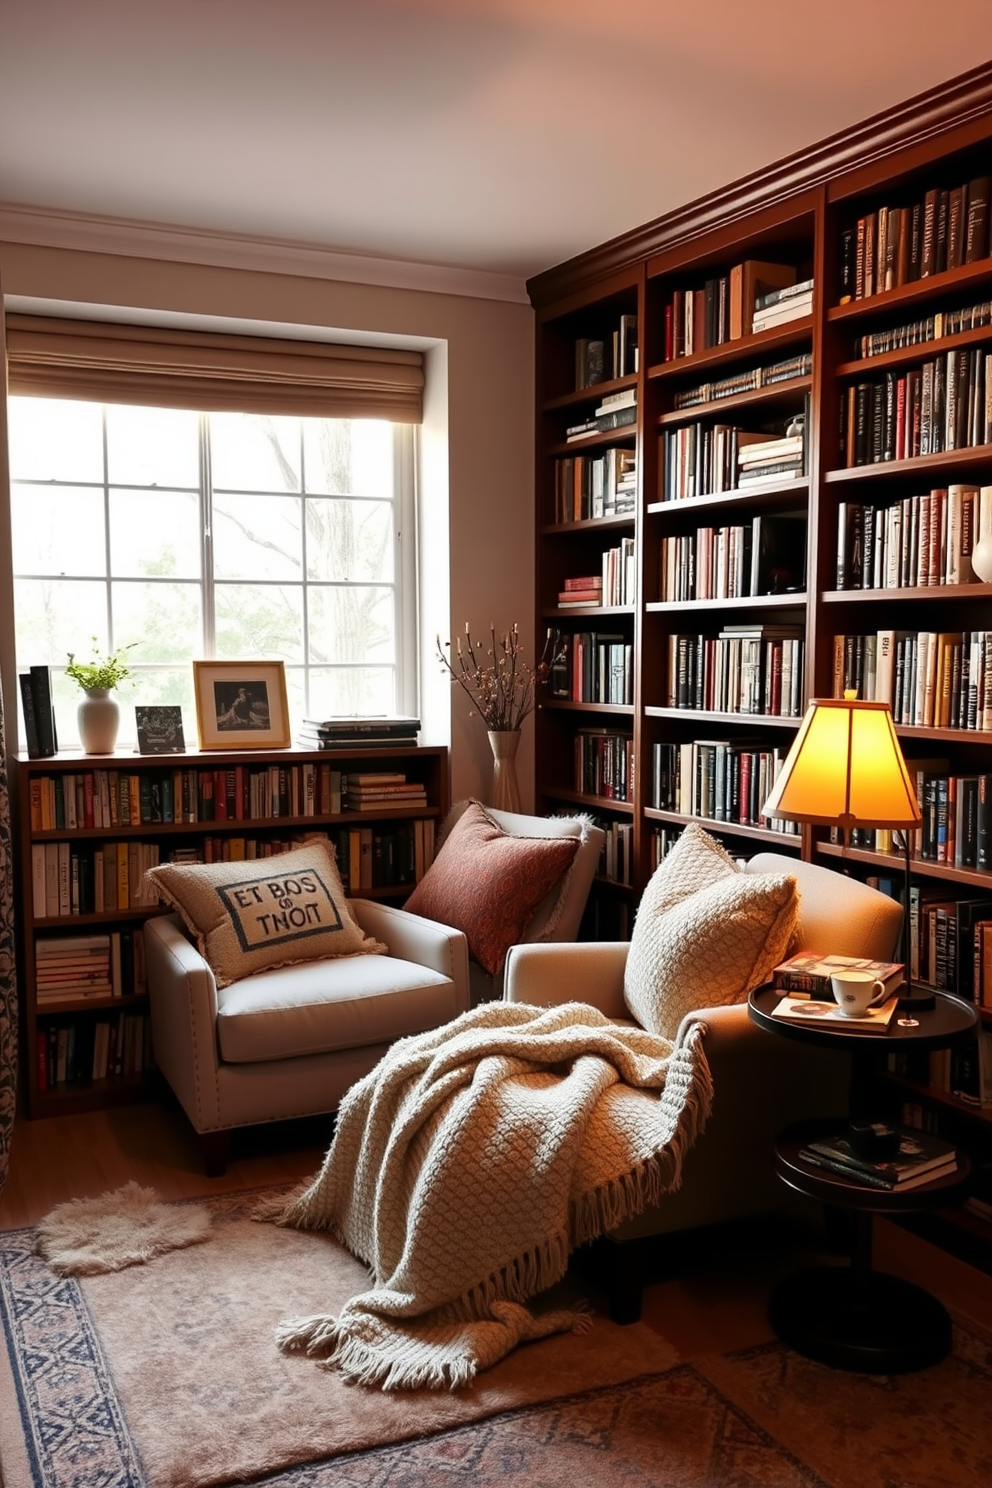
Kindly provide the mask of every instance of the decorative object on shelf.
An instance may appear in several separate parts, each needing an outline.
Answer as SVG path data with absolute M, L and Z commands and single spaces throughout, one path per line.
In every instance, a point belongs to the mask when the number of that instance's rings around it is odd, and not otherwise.
M 185 753 L 185 746 L 181 706 L 175 705 L 139 706 L 134 707 L 139 754 L 155 755 Z
M 497 632 L 495 626 L 490 626 L 490 645 L 485 649 L 471 637 L 470 626 L 466 621 L 464 637 L 456 637 L 454 661 L 451 655 L 451 642 L 443 644 L 437 637 L 437 650 L 443 666 L 474 704 L 471 713 L 477 713 L 485 723 L 494 760 L 494 770 L 490 804 L 499 809 L 519 811 L 521 806 L 515 763 L 522 724 L 535 708 L 539 691 L 547 685 L 552 666 L 559 658 L 561 647 L 558 632 L 548 629 L 540 658 L 533 667 L 523 659 L 517 623 L 506 632 Z
M 848 846 L 852 828 L 886 828 L 902 830 L 905 846 L 905 906 L 909 905 L 911 832 L 921 825 L 922 817 L 887 703 L 859 701 L 850 689 L 842 699 L 813 699 L 762 813 L 775 818 L 839 827 Z M 914 989 L 908 980 L 900 997 L 900 1008 L 924 1008 L 934 1006 L 933 994 L 923 989 Z M 908 915 L 904 912 L 902 933 L 903 963 L 910 965 Z
M 193 661 L 198 738 L 200 749 L 264 749 L 289 747 L 291 737 L 284 662 L 280 661 L 211 661 Z
M 492 785 L 490 795 L 490 804 L 497 809 L 513 812 L 521 812 L 521 801 L 515 765 L 521 734 L 519 730 L 489 730 L 487 735 L 494 760 Z
M 86 695 L 77 707 L 77 723 L 82 750 L 86 754 L 109 754 L 114 752 L 119 727 L 120 715 L 118 702 L 110 695 L 112 690 L 132 674 L 123 654 L 136 643 L 123 646 L 105 656 L 100 653 L 97 638 L 93 637 L 93 660 L 89 662 L 76 662 L 75 653 L 69 653 L 66 674 L 80 685 Z
M 971 565 L 976 578 L 984 583 L 992 582 L 992 502 L 985 502 L 984 493 L 981 503 L 981 529 L 979 537 L 973 548 L 971 555 Z

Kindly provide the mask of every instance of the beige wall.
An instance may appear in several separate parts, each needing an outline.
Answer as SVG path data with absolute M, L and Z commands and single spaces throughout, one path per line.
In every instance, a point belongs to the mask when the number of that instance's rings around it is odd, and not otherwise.
M 428 355 L 421 473 L 423 516 L 421 550 L 425 576 L 421 681 L 427 740 L 451 743 L 453 798 L 485 792 L 491 769 L 485 732 L 478 718 L 469 719 L 467 701 L 444 684 L 433 658 L 435 634 L 471 624 L 474 631 L 518 621 L 528 637 L 533 623 L 533 327 L 530 306 L 459 295 L 340 282 L 308 276 L 0 241 L 0 281 L 7 299 L 115 307 L 155 316 L 209 317 L 421 339 Z M 5 680 L 14 676 L 8 600 L 0 604 L 0 662 Z M 533 743 L 528 730 L 519 764 L 525 801 L 532 799 Z M 12 681 L 4 687 L 10 712 L 16 690 Z M 0 590 L 9 593 L 6 564 L 0 575 Z

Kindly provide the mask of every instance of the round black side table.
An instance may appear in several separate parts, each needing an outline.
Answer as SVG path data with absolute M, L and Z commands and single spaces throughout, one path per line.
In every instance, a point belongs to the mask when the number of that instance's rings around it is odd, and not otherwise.
M 947 1355 L 951 1345 L 951 1323 L 945 1308 L 927 1291 L 899 1278 L 875 1271 L 872 1265 L 872 1215 L 906 1213 L 952 1203 L 964 1195 L 970 1174 L 970 1161 L 959 1151 L 957 1171 L 903 1192 L 861 1185 L 804 1160 L 799 1153 L 812 1140 L 837 1133 L 844 1123 L 830 1119 L 797 1124 L 779 1135 L 774 1148 L 776 1174 L 797 1193 L 850 1213 L 854 1227 L 850 1265 L 812 1267 L 782 1280 L 772 1292 L 768 1315 L 777 1335 L 803 1355 L 830 1366 L 863 1373 L 892 1374 L 925 1369 Z M 749 997 L 749 1016 L 762 1027 L 780 1035 L 831 1046 L 852 1055 L 851 1111 L 867 1114 L 873 1073 L 887 1053 L 897 1049 L 946 1046 L 975 1028 L 975 1009 L 955 998 L 938 994 L 934 1008 L 916 1012 L 907 1024 L 892 1023 L 886 1035 L 846 1033 L 835 1028 L 788 1024 L 771 1016 L 781 993 L 761 988 Z

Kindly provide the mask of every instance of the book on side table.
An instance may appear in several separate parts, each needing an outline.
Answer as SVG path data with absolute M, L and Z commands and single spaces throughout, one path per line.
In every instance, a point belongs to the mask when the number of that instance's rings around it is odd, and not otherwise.
M 898 1005 L 898 997 L 894 994 L 879 1006 L 869 1008 L 863 1016 L 850 1016 L 844 1013 L 831 996 L 829 1001 L 815 999 L 806 994 L 795 996 L 787 994 L 782 996 L 772 1013 L 773 1017 L 798 1025 L 814 1026 L 819 1030 L 874 1036 L 886 1034 Z
M 814 1140 L 801 1150 L 800 1155 L 804 1160 L 856 1183 L 902 1192 L 933 1181 L 955 1171 L 957 1166 L 957 1155 L 954 1146 L 928 1133 L 904 1128 L 900 1133 L 898 1151 L 890 1157 L 873 1160 L 858 1154 L 848 1137 L 841 1135 Z
M 793 956 L 773 969 L 773 987 L 787 992 L 794 998 L 802 995 L 832 1001 L 831 978 L 836 973 L 848 970 L 864 971 L 884 983 L 887 991 L 894 992 L 904 981 L 904 964 L 831 954 L 825 955 L 814 952 L 802 952 Z

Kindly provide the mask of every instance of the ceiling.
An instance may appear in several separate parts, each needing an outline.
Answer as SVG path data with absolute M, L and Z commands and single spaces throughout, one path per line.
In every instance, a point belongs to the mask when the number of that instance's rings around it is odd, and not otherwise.
M 898 7 L 857 0 L 716 0 L 694 5 L 663 0 L 241 0 L 3 0 L 0 10 L 0 202 L 71 214 L 159 224 L 523 279 L 983 62 L 990 50 L 989 0 L 902 0 Z

